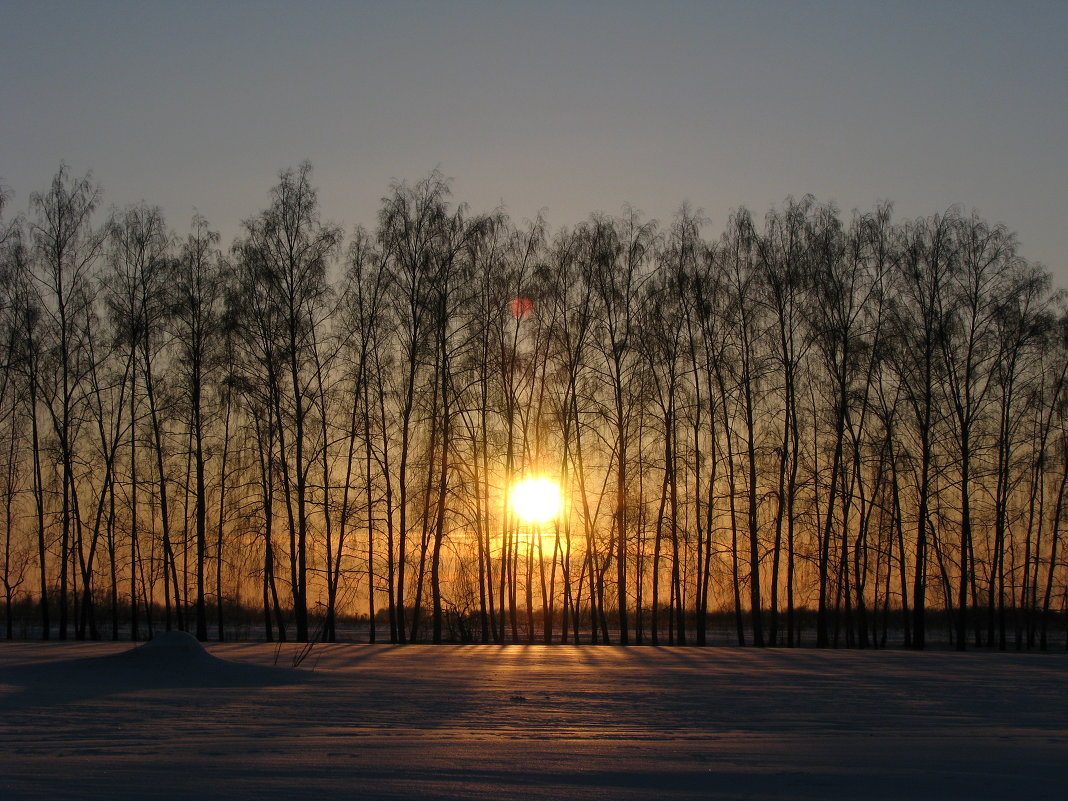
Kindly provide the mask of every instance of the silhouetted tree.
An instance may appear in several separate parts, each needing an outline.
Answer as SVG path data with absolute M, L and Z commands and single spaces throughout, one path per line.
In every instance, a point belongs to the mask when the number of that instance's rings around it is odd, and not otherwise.
M 281 171 L 278 184 L 271 190 L 271 205 L 258 216 L 245 221 L 245 236 L 236 247 L 240 264 L 238 279 L 248 293 L 256 293 L 256 305 L 270 314 L 271 353 L 260 348 L 258 358 L 272 362 L 268 395 L 277 424 L 277 456 L 281 474 L 289 534 L 291 586 L 298 642 L 308 640 L 308 587 L 309 475 L 316 446 L 310 415 L 315 413 L 315 395 L 309 374 L 313 372 L 317 335 L 325 324 L 331 293 L 325 273 L 341 242 L 341 229 L 321 222 L 316 190 L 311 186 L 311 164 L 304 161 L 297 170 Z
M 759 231 L 744 208 L 734 213 L 721 237 L 705 240 L 706 221 L 685 206 L 663 233 L 635 213 L 596 216 L 552 235 L 541 218 L 517 227 L 501 209 L 482 217 L 453 202 L 442 175 L 390 187 L 373 234 L 357 229 L 345 250 L 340 228 L 323 222 L 308 163 L 281 173 L 266 209 L 248 220 L 227 261 L 201 217 L 183 242 L 174 241 L 158 210 L 144 203 L 116 210 L 105 227 L 94 224 L 100 190 L 61 167 L 48 192 L 32 195 L 28 216 L 0 224 L 0 585 L 8 637 L 17 631 L 20 604 L 32 598 L 46 639 L 58 610 L 60 637 L 97 637 L 106 602 L 113 638 L 128 619 L 132 637 L 188 622 L 205 639 L 212 592 L 219 639 L 243 622 L 241 607 L 257 597 L 267 638 L 311 640 L 320 609 L 323 639 L 336 641 L 353 615 L 366 616 L 372 641 L 386 615 L 391 641 L 609 642 L 618 620 L 620 643 L 711 643 L 720 620 L 731 621 L 738 643 L 798 645 L 814 611 L 817 645 L 884 646 L 898 626 L 907 646 L 923 647 L 944 610 L 954 644 L 986 644 L 1049 647 L 1065 589 L 1066 377 L 1063 296 L 1051 292 L 1049 273 L 1020 257 L 1010 231 L 957 210 L 896 224 L 887 204 L 849 218 L 808 196 L 769 211 Z M 514 482 L 533 473 L 555 476 L 564 488 L 565 508 L 550 525 L 520 522 L 508 499 Z

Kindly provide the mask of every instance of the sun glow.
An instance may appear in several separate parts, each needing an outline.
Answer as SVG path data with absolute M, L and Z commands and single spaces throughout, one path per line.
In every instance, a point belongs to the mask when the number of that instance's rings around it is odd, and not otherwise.
M 559 486 L 555 482 L 543 477 L 531 477 L 516 483 L 511 490 L 511 508 L 522 521 L 529 523 L 542 523 L 554 519 L 562 510 L 562 498 Z

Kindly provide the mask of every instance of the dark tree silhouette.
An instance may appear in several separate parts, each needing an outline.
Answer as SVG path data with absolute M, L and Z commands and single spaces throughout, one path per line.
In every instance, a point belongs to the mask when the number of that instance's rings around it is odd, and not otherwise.
M 1051 647 L 1064 630 L 1068 400 L 1064 300 L 1042 267 L 1022 259 L 1010 230 L 957 210 L 897 223 L 888 204 L 847 217 L 810 197 L 788 200 L 758 223 L 742 208 L 714 238 L 701 214 L 685 206 L 665 230 L 629 209 L 551 232 L 541 218 L 518 226 L 501 210 L 480 216 L 453 202 L 444 176 L 391 186 L 373 229 L 350 236 L 323 220 L 309 164 L 280 173 L 266 209 L 248 219 L 227 257 L 203 218 L 179 241 L 158 210 L 142 202 L 97 221 L 100 188 L 61 167 L 47 192 L 31 196 L 27 217 L 5 217 L 0 233 L 0 502 L 4 528 L 0 582 L 8 637 L 23 627 L 47 637 L 144 636 L 158 626 L 191 628 L 199 638 L 247 636 L 259 614 L 267 638 L 413 641 L 817 644 L 924 647 L 931 637 L 986 646 Z M 529 476 L 546 476 L 562 486 L 565 508 L 547 524 L 523 522 L 509 504 L 511 486 Z

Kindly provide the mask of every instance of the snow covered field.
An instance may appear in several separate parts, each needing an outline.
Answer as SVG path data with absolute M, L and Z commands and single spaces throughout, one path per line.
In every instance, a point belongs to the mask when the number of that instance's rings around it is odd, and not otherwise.
M 458 646 L 318 645 L 295 670 L 296 645 L 234 644 L 199 646 L 176 637 L 133 652 L 128 643 L 0 643 L 0 799 L 20 799 L 639 799 L 1058 799 L 1068 798 L 1068 655 L 1056 654 L 931 653 L 537 646 Z

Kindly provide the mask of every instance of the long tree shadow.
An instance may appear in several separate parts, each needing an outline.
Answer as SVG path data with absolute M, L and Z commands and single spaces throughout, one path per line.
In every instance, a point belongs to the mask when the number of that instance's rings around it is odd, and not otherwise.
M 146 644 L 118 654 L 0 668 L 0 710 L 14 710 L 79 702 L 110 696 L 153 690 L 267 687 L 301 684 L 309 680 L 308 673 L 298 670 L 228 661 L 212 656 L 190 635 L 180 632 L 168 632 Z

